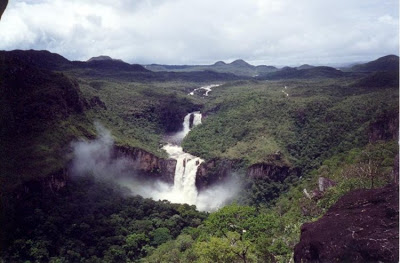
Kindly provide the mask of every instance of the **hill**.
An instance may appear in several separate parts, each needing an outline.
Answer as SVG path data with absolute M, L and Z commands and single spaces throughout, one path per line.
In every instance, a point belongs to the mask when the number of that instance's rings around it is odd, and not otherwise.
M 114 59 L 109 56 L 100 55 L 102 56 L 93 57 L 88 60 L 87 61 L 87 62 L 96 61 L 110 60 L 123 61 L 119 59 Z
M 265 74 L 257 77 L 257 79 L 264 80 L 292 79 L 302 79 L 325 78 L 335 78 L 342 77 L 346 74 L 341 71 L 330 67 L 321 66 L 317 67 L 308 67 L 304 69 L 301 69 L 286 67 L 278 71 Z
M 266 66 L 253 66 L 242 60 L 231 63 L 218 62 L 211 66 L 231 69 L 230 74 L 197 68 L 185 71 L 190 66 L 174 66 L 176 71 L 151 72 L 140 66 L 105 58 L 84 62 L 72 62 L 56 54 L 44 51 L 12 51 L 0 53 L 0 222 L 2 233 L 0 237 L 0 261 L 9 262 L 256 262 L 287 262 L 292 261 L 294 246 L 299 241 L 302 223 L 320 218 L 344 194 L 355 189 L 379 187 L 398 179 L 398 112 L 399 102 L 398 73 L 393 71 L 364 73 L 345 73 L 329 67 L 295 68 L 286 67 L 280 70 Z M 172 180 L 177 161 L 171 160 L 163 149 L 166 136 L 183 129 L 182 119 L 192 111 L 202 111 L 202 123 L 194 127 L 181 143 L 185 151 L 203 159 L 196 173 L 196 181 L 203 183 L 195 191 L 215 204 L 217 197 L 232 193 L 232 183 L 239 189 L 234 201 L 214 212 L 200 213 L 195 206 L 153 200 L 136 196 L 138 188 L 144 192 L 173 187 L 158 180 L 167 167 Z M 80 175 L 73 173 L 77 145 L 88 147 L 80 150 L 92 158 L 81 158 L 82 166 L 93 167 Z M 101 123 L 110 133 L 104 146 L 94 128 L 94 121 Z M 129 179 L 138 179 L 141 174 L 137 166 L 143 168 L 145 176 L 134 182 L 115 180 L 129 173 Z M 192 91 L 204 86 L 213 87 L 208 96 Z M 256 78 L 250 76 L 257 70 L 271 71 Z M 183 167 L 189 169 L 192 165 L 188 160 Z M 249 75 L 237 76 L 234 71 Z M 390 208 L 385 214 L 394 215 Z
M 219 61 L 211 65 L 185 65 L 181 66 L 173 65 L 162 65 L 156 64 L 146 65 L 145 68 L 156 72 L 161 71 L 183 72 L 204 71 L 211 71 L 221 73 L 227 73 L 234 74 L 240 77 L 253 77 L 258 75 L 276 71 L 277 69 L 276 67 L 263 65 L 258 66 L 254 66 L 241 59 L 239 59 L 230 63 L 226 63 L 222 61 Z
M 349 71 L 358 72 L 363 72 L 384 71 L 399 71 L 399 57 L 395 55 L 387 55 L 378 59 L 364 64 L 360 64 L 352 66 Z
M 296 68 L 300 70 L 303 69 L 309 69 L 314 67 L 314 66 L 306 64 L 304 64 L 298 67 Z
M 380 72 L 375 72 L 371 73 L 367 76 L 357 81 L 354 85 L 354 86 L 361 87 L 372 87 L 377 88 L 392 87 L 399 86 L 399 76 L 398 72 L 394 71 L 378 71 Z
M 83 98 L 77 81 L 61 73 L 55 73 L 45 69 L 36 67 L 32 60 L 41 55 L 48 59 L 39 60 L 39 65 L 46 68 L 55 61 L 56 66 L 60 62 L 65 63 L 61 56 L 54 56 L 47 52 L 28 52 L 26 58 L 22 52 L 0 52 L 0 73 L 2 77 L 0 83 L 0 113 L 1 117 L 0 144 L 1 148 L 0 165 L 2 193 L 5 188 L 34 178 L 38 178 L 63 169 L 65 164 L 63 160 L 62 147 L 69 143 L 71 139 L 83 135 L 84 130 L 78 128 L 80 123 L 69 122 L 76 116 L 81 116 L 89 105 L 87 100 Z

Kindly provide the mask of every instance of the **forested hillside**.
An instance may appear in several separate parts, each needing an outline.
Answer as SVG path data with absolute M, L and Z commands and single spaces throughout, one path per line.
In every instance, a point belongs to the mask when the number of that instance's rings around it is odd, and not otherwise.
M 301 224 L 319 219 L 345 194 L 354 190 L 377 188 L 398 181 L 398 120 L 399 103 L 398 72 L 384 66 L 367 72 L 347 73 L 332 68 L 316 67 L 277 71 L 258 78 L 212 71 L 152 72 L 138 65 L 115 60 L 74 62 L 46 51 L 1 51 L 0 56 L 0 185 L 1 211 L 0 261 L 13 262 L 288 262 L 292 259 L 295 245 L 300 241 Z M 235 195 L 216 209 L 199 212 L 197 206 L 141 197 L 137 194 L 170 187 L 174 184 L 174 172 L 178 161 L 169 156 L 164 147 L 169 137 L 183 129 L 184 116 L 190 117 L 189 132 L 181 144 L 185 152 L 201 158 L 194 183 L 199 197 L 208 196 L 207 202 L 217 201 L 219 196 L 231 192 Z M 86 146 L 80 153 L 88 158 L 79 162 L 88 168 L 77 174 L 77 148 Z M 202 121 L 194 126 L 194 112 L 202 112 Z M 240 61 L 229 66 L 250 67 Z M 214 84 L 206 94 L 206 89 L 193 90 Z

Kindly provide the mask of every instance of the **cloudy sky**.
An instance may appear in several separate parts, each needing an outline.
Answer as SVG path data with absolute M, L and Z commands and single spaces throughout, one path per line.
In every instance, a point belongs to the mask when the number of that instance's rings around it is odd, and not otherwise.
M 367 61 L 385 55 L 399 53 L 399 0 L 394 0 L 9 0 L 8 6 L 0 22 L 0 50 L 27 49 L 49 50 L 58 53 L 71 60 L 86 60 L 93 56 L 106 55 L 133 63 L 196 64 L 209 64 L 219 60 L 227 62 L 240 58 L 255 64 L 279 65 L 320 64 L 337 64 L 358 61 Z

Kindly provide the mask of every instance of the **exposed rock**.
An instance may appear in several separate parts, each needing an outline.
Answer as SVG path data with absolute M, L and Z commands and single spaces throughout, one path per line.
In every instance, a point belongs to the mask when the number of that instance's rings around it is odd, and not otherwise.
M 42 192 L 47 191 L 56 192 L 64 188 L 67 184 L 68 177 L 68 173 L 67 169 L 63 169 L 57 172 L 56 172 L 44 177 L 35 179 L 27 182 L 22 185 L 18 188 L 13 191 L 17 199 L 20 199 L 27 194 L 34 192 Z
M 288 166 L 283 165 L 283 166 L 276 165 L 272 164 L 262 163 L 258 163 L 249 167 L 247 172 L 247 176 L 250 178 L 264 178 L 266 177 L 274 181 L 279 182 L 283 182 L 289 175 L 293 174 L 297 175 L 298 171 Z
M 107 108 L 105 104 L 98 96 L 95 96 L 91 98 L 89 102 L 90 107 L 93 108 L 97 106 L 106 110 L 107 110 Z
M 165 159 L 158 157 L 153 154 L 138 148 L 131 148 L 124 146 L 115 146 L 115 154 L 118 156 L 123 156 L 128 159 L 132 160 L 132 164 L 133 168 L 137 170 L 139 176 L 150 177 L 148 176 L 159 179 L 173 184 L 175 171 L 176 164 L 176 160 L 172 159 Z
M 222 159 L 219 160 L 215 159 L 207 162 L 201 163 L 197 170 L 196 177 L 196 186 L 199 191 L 211 185 L 222 181 L 226 178 L 231 174 L 232 168 L 234 161 L 230 160 Z
M 369 143 L 373 143 L 379 140 L 394 140 L 398 139 L 399 131 L 399 120 L 398 109 L 396 109 L 396 110 L 388 112 L 384 112 L 380 117 L 378 117 L 376 122 L 370 124 L 369 129 Z
M 311 199 L 316 201 L 320 199 L 324 196 L 324 192 L 321 191 L 317 189 L 316 189 L 312 191 L 311 195 Z
M 189 117 L 189 128 L 192 129 L 193 128 L 194 114 L 191 114 Z
M 394 165 L 392 173 L 394 183 L 397 184 L 399 184 L 399 154 L 397 154 L 394 161 Z
M 315 200 L 315 201 L 320 199 L 323 197 L 324 193 L 327 189 L 336 185 L 337 184 L 333 181 L 327 178 L 323 177 L 319 177 L 318 180 L 318 188 L 314 189 L 311 193 L 311 195 L 305 188 L 303 191 L 304 195 L 309 199 L 311 200 Z
M 389 185 L 383 188 L 367 190 L 356 190 L 349 193 L 344 196 L 334 205 L 329 210 L 322 218 L 315 222 L 304 224 L 301 229 L 301 235 L 300 242 L 295 246 L 294 258 L 295 262 L 398 262 L 399 248 L 398 244 L 399 240 L 399 227 L 398 220 L 399 206 L 398 185 Z
M 305 196 L 306 197 L 311 200 L 312 198 L 312 196 L 308 193 L 307 188 L 306 190 L 304 187 L 303 192 Z
M 1 1 L 0 4 L 0 20 L 1 18 L 1 17 L 3 14 L 7 6 L 8 2 L 8 0 L 3 0 L 5 1 Z
M 329 188 L 335 186 L 336 184 L 335 182 L 327 178 L 323 177 L 319 177 L 318 182 L 318 190 L 322 192 L 324 192 Z

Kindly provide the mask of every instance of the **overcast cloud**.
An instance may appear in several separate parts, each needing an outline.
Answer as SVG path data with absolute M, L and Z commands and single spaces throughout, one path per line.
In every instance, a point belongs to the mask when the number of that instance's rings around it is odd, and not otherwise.
M 93 56 L 106 55 L 132 63 L 199 64 L 209 64 L 219 60 L 227 62 L 240 58 L 255 64 L 281 65 L 316 64 L 329 64 L 372 60 L 384 55 L 399 53 L 399 35 L 398 0 L 225 0 L 11 0 L 0 22 L 0 49 L 8 50 L 19 49 L 46 49 L 60 54 L 71 60 L 86 60 Z

